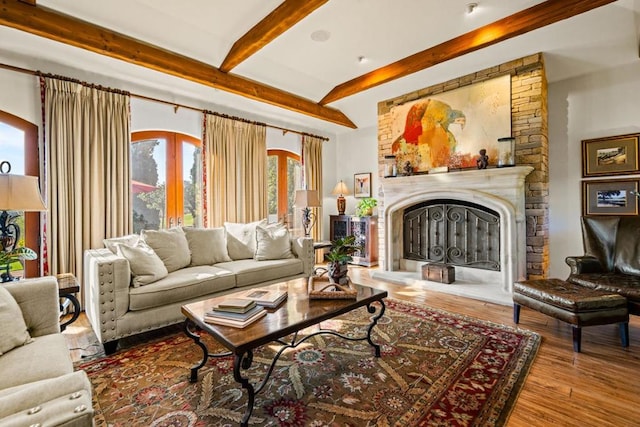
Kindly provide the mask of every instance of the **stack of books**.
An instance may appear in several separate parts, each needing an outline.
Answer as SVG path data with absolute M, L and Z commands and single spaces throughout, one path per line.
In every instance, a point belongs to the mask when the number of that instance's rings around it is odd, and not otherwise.
M 259 305 L 254 301 L 241 298 L 227 298 L 207 312 L 204 317 L 205 322 L 215 324 L 240 328 L 244 328 L 262 317 L 267 313 L 264 307 Z
M 261 306 L 268 308 L 274 308 L 281 304 L 286 299 L 288 294 L 286 289 L 262 288 L 257 288 L 235 293 L 232 295 L 235 297 L 252 301 Z

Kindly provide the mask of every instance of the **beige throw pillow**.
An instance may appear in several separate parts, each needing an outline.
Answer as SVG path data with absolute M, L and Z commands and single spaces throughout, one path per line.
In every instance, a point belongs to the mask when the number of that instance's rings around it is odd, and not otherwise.
M 291 251 L 290 235 L 288 230 L 282 223 L 265 227 L 259 225 L 256 228 L 257 245 L 254 259 L 259 261 L 290 258 L 294 257 Z
M 110 250 L 112 253 L 117 254 L 117 244 L 124 244 L 128 246 L 135 246 L 138 242 L 140 238 L 139 234 L 124 235 L 126 236 L 107 239 L 104 239 L 103 242 L 106 248 Z
M 238 223 L 233 223 L 225 222 L 224 227 L 226 231 L 227 247 L 229 256 L 233 260 L 246 259 L 250 259 L 254 258 L 256 250 L 256 228 L 259 224 L 263 226 L 267 224 L 267 219 L 246 224 Z
M 168 272 L 163 262 L 153 250 L 144 241 L 139 241 L 136 246 L 129 246 L 122 244 L 117 245 L 118 254 L 128 260 L 133 277 L 132 285 L 137 287 L 152 283 L 167 276 Z
M 166 267 L 169 273 L 188 266 L 191 262 L 191 256 L 187 239 L 182 228 L 176 227 L 164 230 L 142 230 L 142 238 L 153 250 L 160 258 Z
M 212 265 L 221 262 L 226 262 L 231 261 L 227 251 L 227 245 L 225 235 L 225 230 L 223 227 L 215 228 L 200 228 L 184 227 L 184 231 L 186 236 L 191 254 L 191 266 L 208 265 Z
M 0 285 L 0 355 L 20 346 L 27 344 L 33 341 L 29 333 L 23 317 L 22 312 L 18 304 L 9 291 Z

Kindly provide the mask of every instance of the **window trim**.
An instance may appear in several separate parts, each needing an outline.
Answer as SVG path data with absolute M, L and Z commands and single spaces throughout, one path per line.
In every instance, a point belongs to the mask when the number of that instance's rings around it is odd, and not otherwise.
M 287 160 L 292 159 L 300 163 L 300 167 L 302 167 L 301 156 L 293 152 L 282 149 L 267 149 L 267 157 L 275 156 L 277 159 L 277 170 L 278 186 L 277 190 L 278 204 L 277 202 L 278 210 L 277 215 L 279 219 L 288 214 L 288 185 L 281 185 L 281 183 L 287 182 Z

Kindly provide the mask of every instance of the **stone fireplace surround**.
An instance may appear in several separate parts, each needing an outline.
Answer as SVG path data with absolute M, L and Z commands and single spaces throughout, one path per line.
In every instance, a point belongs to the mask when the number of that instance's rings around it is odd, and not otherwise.
M 436 199 L 450 199 L 475 203 L 492 209 L 500 214 L 500 271 L 492 271 L 456 266 L 456 282 L 449 285 L 422 281 L 436 290 L 503 304 L 511 304 L 511 294 L 514 281 L 525 279 L 526 273 L 525 177 L 535 169 L 530 166 L 511 167 L 406 176 L 383 179 L 379 219 L 384 225 L 379 229 L 383 262 L 380 269 L 374 273 L 374 277 L 406 284 L 421 280 L 420 275 L 422 263 L 402 258 L 403 216 L 405 209 L 418 203 Z

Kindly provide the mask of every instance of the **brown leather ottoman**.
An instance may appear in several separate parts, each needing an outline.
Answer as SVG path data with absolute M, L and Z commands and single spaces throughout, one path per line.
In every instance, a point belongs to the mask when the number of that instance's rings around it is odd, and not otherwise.
M 629 318 L 626 298 L 619 294 L 587 288 L 558 279 L 543 279 L 539 280 L 527 280 L 514 283 L 513 295 L 514 307 L 514 322 L 518 325 L 521 305 L 527 307 L 573 325 L 573 347 L 575 352 L 580 352 L 581 342 L 581 327 L 619 323 L 622 346 L 628 348 L 629 336 L 628 324 Z

